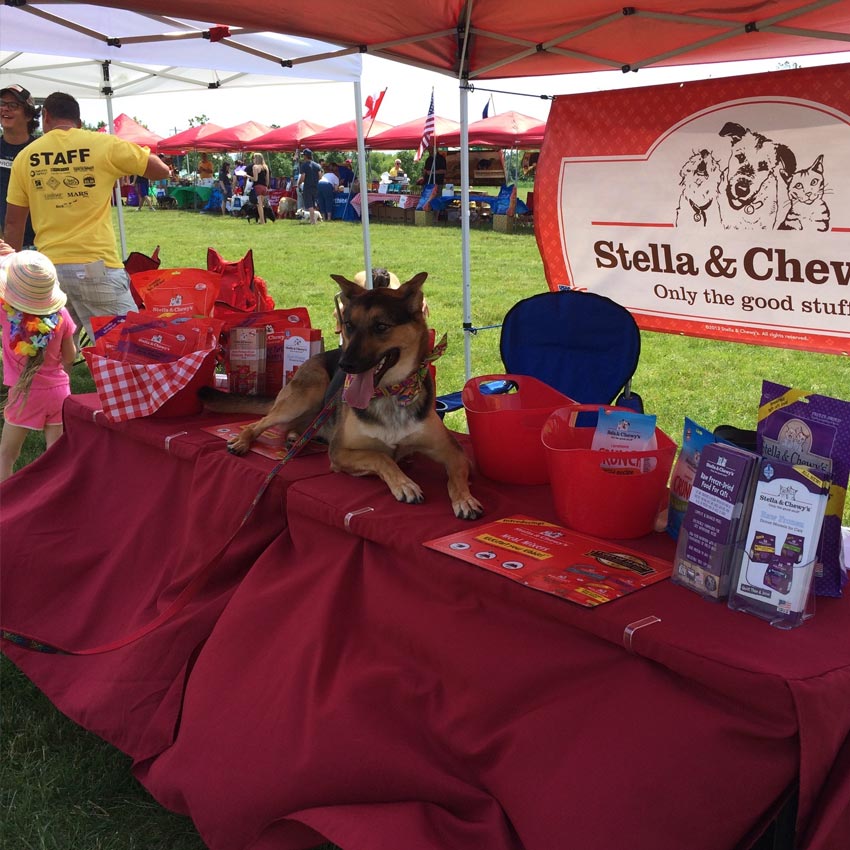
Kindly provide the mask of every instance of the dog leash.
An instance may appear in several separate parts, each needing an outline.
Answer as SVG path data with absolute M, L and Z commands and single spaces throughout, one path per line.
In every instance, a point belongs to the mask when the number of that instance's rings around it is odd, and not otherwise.
M 340 403 L 342 394 L 341 390 L 334 394 L 304 431 L 290 447 L 282 459 L 270 470 L 243 516 L 238 526 L 222 547 L 206 565 L 200 569 L 169 606 L 157 617 L 130 634 L 110 642 L 83 649 L 71 649 L 55 644 L 51 644 L 30 635 L 0 628 L 0 638 L 24 649 L 49 654 L 76 656 L 90 656 L 108 653 L 132 644 L 153 631 L 178 614 L 203 587 L 253 513 L 272 481 L 284 466 L 299 454 L 304 447 L 321 429 Z

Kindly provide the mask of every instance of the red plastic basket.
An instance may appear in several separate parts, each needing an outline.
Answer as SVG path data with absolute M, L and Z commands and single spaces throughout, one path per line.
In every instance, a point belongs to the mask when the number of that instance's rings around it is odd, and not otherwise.
M 523 484 L 546 484 L 548 477 L 544 450 L 540 438 L 541 428 L 549 415 L 559 407 L 572 403 L 570 399 L 539 380 L 524 375 L 487 375 L 470 379 L 463 388 L 462 396 L 469 432 L 478 469 L 483 475 L 500 482 Z M 507 382 L 512 385 L 510 391 L 489 394 L 482 390 L 483 386 L 495 382 Z
M 207 386 L 213 386 L 215 382 L 216 350 L 211 349 L 197 372 L 185 387 L 170 398 L 150 416 L 160 418 L 192 416 L 203 411 L 203 404 L 198 394 L 200 389 Z
M 641 537 L 653 531 L 656 517 L 667 501 L 667 484 L 677 446 L 661 429 L 656 429 L 657 449 L 641 452 L 606 452 L 591 449 L 596 422 L 587 427 L 579 421 L 596 419 L 590 413 L 598 413 L 600 405 L 572 405 L 555 410 L 542 427 L 542 437 L 556 512 L 560 520 L 569 527 L 596 537 L 622 539 Z M 606 460 L 615 457 L 621 467 L 624 460 L 635 461 L 648 468 L 644 471 L 627 474 L 603 468 Z M 644 459 L 655 459 L 655 464 L 646 463 Z M 601 406 L 606 410 L 616 410 L 616 407 Z

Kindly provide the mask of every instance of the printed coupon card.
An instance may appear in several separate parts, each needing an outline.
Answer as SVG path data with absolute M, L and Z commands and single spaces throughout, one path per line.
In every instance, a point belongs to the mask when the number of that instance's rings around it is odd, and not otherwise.
M 515 581 L 525 586 L 557 596 L 585 607 L 594 607 L 634 592 L 669 577 L 673 563 L 631 550 L 620 545 L 583 535 L 561 526 L 527 516 L 515 515 L 449 535 L 424 542 L 425 546 Z

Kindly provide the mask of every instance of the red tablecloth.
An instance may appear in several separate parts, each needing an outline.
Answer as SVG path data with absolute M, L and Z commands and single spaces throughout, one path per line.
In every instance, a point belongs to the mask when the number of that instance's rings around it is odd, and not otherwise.
M 369 204 L 384 202 L 392 202 L 402 208 L 415 207 L 419 200 L 419 195 L 388 193 L 369 192 L 367 196 Z M 350 201 L 350 204 L 354 209 L 359 217 L 361 213 L 361 195 L 358 193 L 353 196 Z
M 133 633 L 164 611 L 194 575 L 212 559 L 238 527 L 273 463 L 255 454 L 240 459 L 225 452 L 223 440 L 200 429 L 238 416 L 199 416 L 188 419 L 143 419 L 115 425 L 106 421 L 96 395 L 71 396 L 65 404 L 65 435 L 49 452 L 2 484 L 0 547 L 2 590 L 0 621 L 5 629 L 35 635 L 47 642 L 73 649 L 87 649 Z M 108 654 L 85 657 L 43 655 L 3 643 L 5 651 L 65 714 L 139 760 L 158 753 L 171 742 L 185 681 L 194 659 L 231 594 L 269 543 L 285 531 L 285 489 L 299 475 L 328 474 L 326 456 L 311 456 L 282 469 L 204 587 L 176 617 L 136 643 Z
M 420 541 L 456 530 L 441 472 L 424 460 L 412 467 L 428 498 L 423 506 L 398 504 L 379 481 L 326 473 L 326 458 L 304 458 L 287 467 L 241 549 L 223 569 L 218 593 L 205 594 L 164 634 L 155 633 L 111 661 L 10 653 L 64 712 L 135 755 L 137 776 L 165 806 L 190 814 L 212 850 L 284 850 L 309 846 L 326 837 L 349 850 L 444 850 L 448 847 L 543 850 L 569 845 L 586 850 L 720 850 L 747 847 L 799 776 L 801 849 L 838 850 L 850 830 L 850 600 L 819 600 L 815 620 L 788 633 L 665 582 L 595 609 L 585 610 L 422 547 Z M 233 458 L 184 423 L 187 459 L 161 449 L 166 420 L 127 423 L 137 430 L 70 420 L 67 438 L 4 489 L 4 529 L 8 505 L 26 533 L 42 510 L 56 513 L 77 487 L 75 543 L 66 578 L 44 568 L 30 575 L 54 537 L 39 542 L 23 569 L 5 555 L 24 550 L 3 538 L 6 617 L 55 639 L 95 642 L 148 618 L 185 567 L 176 555 L 158 563 L 172 516 L 186 518 L 180 556 L 197 545 L 203 558 L 230 529 L 230 502 L 249 502 L 271 461 Z M 504 487 L 479 478 L 473 485 L 490 519 L 520 512 L 554 520 L 547 487 Z M 124 504 L 113 508 L 123 533 L 107 527 L 108 545 L 99 548 L 93 511 L 110 471 L 126 465 Z M 662 621 L 635 633 L 630 654 L 621 643 L 625 626 L 651 613 Z M 641 545 L 669 552 L 670 542 L 658 535 Z M 194 508 L 193 480 L 211 475 Z M 158 480 L 168 485 L 164 496 L 153 496 Z

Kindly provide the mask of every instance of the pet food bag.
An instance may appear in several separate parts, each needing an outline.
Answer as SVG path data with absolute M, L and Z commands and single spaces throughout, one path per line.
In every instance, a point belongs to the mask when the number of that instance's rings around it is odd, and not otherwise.
M 167 315 L 194 316 L 211 316 L 221 285 L 221 275 L 217 272 L 193 268 L 180 268 L 178 269 L 158 269 L 140 272 L 131 276 L 132 286 L 147 311 Z
M 666 531 L 674 539 L 678 539 L 679 532 L 686 513 L 692 487 L 700 461 L 702 449 L 716 441 L 712 433 L 685 416 L 684 422 L 682 446 L 671 477 Z
M 850 402 L 819 395 L 764 381 L 757 423 L 757 444 L 760 455 L 782 463 L 806 466 L 831 478 L 831 483 L 815 568 L 814 586 L 816 595 L 838 597 L 847 582 L 847 565 L 843 562 L 841 526 L 850 469 Z

